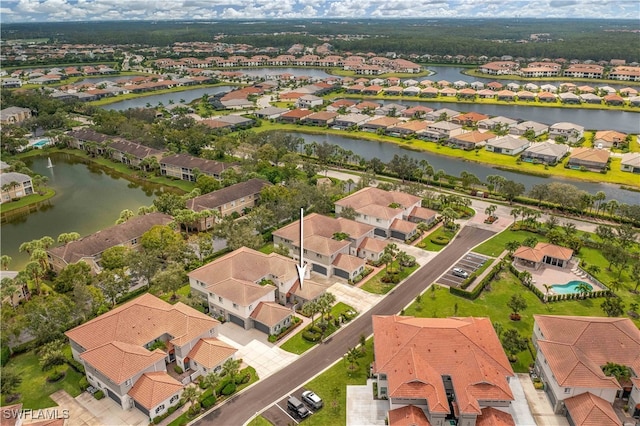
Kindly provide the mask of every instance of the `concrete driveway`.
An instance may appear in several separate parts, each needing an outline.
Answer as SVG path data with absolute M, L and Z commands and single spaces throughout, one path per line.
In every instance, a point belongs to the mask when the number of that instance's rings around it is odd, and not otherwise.
M 326 290 L 335 295 L 336 301 L 345 303 L 354 308 L 357 312 L 362 313 L 367 311 L 381 300 L 383 296 L 367 292 L 357 287 L 342 283 L 337 282 Z
M 128 410 L 124 410 L 114 401 L 107 397 L 97 401 L 92 395 L 87 392 L 83 392 L 76 398 L 71 397 L 66 391 L 60 390 L 51 395 L 51 398 L 59 405 L 60 409 L 69 409 L 69 415 L 68 426 L 107 426 L 136 425 L 145 426 L 149 424 L 149 418 L 137 409 L 133 408 Z
M 347 386 L 347 401 L 346 426 L 355 426 L 386 425 L 386 415 L 389 408 L 389 400 L 373 400 L 373 380 L 368 378 L 367 384 L 358 386 L 352 385 Z
M 566 417 L 554 413 L 550 402 L 544 390 L 536 390 L 528 374 L 517 374 L 517 378 L 524 392 L 529 406 L 530 412 L 534 419 L 537 426 L 569 426 L 569 423 Z
M 261 380 L 284 368 L 288 365 L 296 360 L 298 356 L 283 350 L 273 344 L 268 342 L 265 334 L 254 329 L 246 330 L 235 324 L 228 322 L 223 324 L 219 328 L 219 334 L 218 338 L 238 348 L 236 358 L 242 358 L 244 363 L 253 367 Z

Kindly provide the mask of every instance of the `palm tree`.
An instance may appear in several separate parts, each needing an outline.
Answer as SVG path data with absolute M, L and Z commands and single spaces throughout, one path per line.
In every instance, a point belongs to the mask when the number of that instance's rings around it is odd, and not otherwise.
M 208 375 L 201 379 L 201 380 L 205 385 L 207 387 L 211 387 L 214 398 L 217 398 L 216 392 L 216 388 L 220 383 L 222 381 L 222 377 L 217 373 L 216 372 L 212 372 L 208 374 Z
M 349 371 L 354 371 L 357 367 L 359 364 L 358 360 L 361 356 L 361 352 L 355 347 L 348 349 L 348 351 L 344 357 L 345 361 L 348 363 L 348 367 Z
M 6 255 L 2 255 L 0 258 L 0 264 L 2 269 L 4 270 L 8 270 L 9 264 L 11 263 L 12 259 L 10 256 Z
M 312 325 L 313 325 L 315 321 L 314 317 L 320 310 L 319 303 L 314 300 L 310 300 L 302 305 L 302 313 L 307 316 L 310 316 L 312 321 Z
M 584 282 L 580 282 L 575 288 L 576 292 L 580 295 L 581 300 L 582 299 L 586 298 L 586 295 L 592 291 L 592 287 L 588 284 Z
M 450 224 L 454 222 L 455 218 L 456 220 L 458 216 L 457 214 L 454 210 L 449 207 L 448 207 L 443 210 L 441 214 L 444 220 L 444 226 L 446 227 Z
M 325 292 L 323 295 L 318 298 L 318 305 L 321 312 L 323 321 L 324 321 L 326 315 L 329 311 L 334 303 L 335 303 L 336 299 L 335 295 L 329 292 Z
M 547 301 L 549 294 L 552 288 L 552 285 L 547 284 L 543 284 L 543 286 L 545 289 L 545 302 Z
M 521 213 L 521 209 L 517 208 L 515 208 L 511 210 L 510 215 L 514 217 L 514 224 L 513 222 L 514 226 L 517 220 L 517 218 Z
M 238 360 L 230 358 L 223 363 L 222 368 L 222 375 L 229 378 L 233 381 L 238 373 L 241 364 L 241 360 Z
M 493 217 L 493 215 L 497 208 L 497 205 L 493 204 L 491 204 L 485 209 L 485 213 L 488 217 L 489 219 Z
M 193 405 L 196 401 L 197 401 L 201 394 L 199 389 L 195 386 L 188 386 L 183 390 L 182 397 L 183 400 L 189 407 L 190 412 Z

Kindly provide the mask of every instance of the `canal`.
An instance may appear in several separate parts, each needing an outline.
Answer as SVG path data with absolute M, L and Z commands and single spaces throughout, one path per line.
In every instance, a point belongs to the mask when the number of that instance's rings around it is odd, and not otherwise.
M 114 224 L 122 210 L 131 208 L 135 213 L 139 206 L 151 205 L 155 196 L 163 191 L 164 187 L 152 184 L 140 184 L 129 181 L 110 170 L 65 153 L 51 154 L 53 168 L 47 168 L 47 157 L 43 156 L 26 159 L 25 163 L 35 172 L 49 178 L 49 186 L 56 190 L 56 195 L 51 199 L 43 203 L 36 211 L 19 213 L 10 212 L 2 219 L 1 232 L 1 252 L 13 258 L 10 268 L 16 270 L 21 269 L 28 261 L 27 253 L 19 253 L 18 248 L 21 243 L 46 236 L 56 239 L 60 233 L 77 232 L 84 236 Z

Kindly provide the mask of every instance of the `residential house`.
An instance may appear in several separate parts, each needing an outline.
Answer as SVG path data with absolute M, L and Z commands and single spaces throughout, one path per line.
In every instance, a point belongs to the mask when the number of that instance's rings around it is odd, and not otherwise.
M 31 109 L 13 106 L 0 110 L 0 124 L 4 125 L 11 124 L 17 125 L 21 123 L 29 118 L 31 118 L 32 114 Z
M 427 120 L 434 121 L 448 121 L 462 114 L 457 111 L 446 108 L 443 108 L 427 113 L 425 117 Z
M 147 293 L 65 333 L 69 339 L 73 358 L 84 365 L 88 382 L 125 409 L 136 407 L 150 417 L 155 417 L 163 414 L 179 401 L 184 384 L 169 375 L 166 365 L 173 363 L 189 373 L 185 383 L 203 373 L 191 369 L 192 349 L 203 339 L 215 338 L 219 322 L 212 318 L 180 302 L 173 305 Z
M 536 96 L 533 92 L 526 90 L 521 90 L 516 93 L 518 100 L 523 101 L 534 101 L 536 97 Z
M 333 127 L 339 129 L 348 129 L 353 127 L 357 127 L 363 124 L 372 119 L 371 117 L 365 114 L 353 113 L 340 115 L 335 118 Z
M 284 113 L 288 112 L 290 109 L 283 108 L 279 108 L 270 106 L 262 109 L 255 112 L 256 117 L 264 119 L 276 119 L 280 117 Z
M 396 191 L 386 191 L 376 188 L 368 187 L 335 202 L 335 215 L 339 215 L 345 207 L 352 207 L 356 213 L 355 221 L 374 226 L 374 235 L 386 238 L 390 237 L 404 241 L 413 236 L 418 231 L 415 223 L 408 220 L 415 207 L 421 207 L 421 201 L 420 197 Z
M 326 110 L 332 112 L 338 112 L 342 109 L 345 111 L 349 108 L 356 105 L 356 102 L 348 99 L 340 99 L 327 106 Z
M 567 67 L 562 74 L 566 77 L 579 78 L 588 78 L 599 79 L 603 78 L 604 67 L 599 65 L 593 64 L 572 64 Z
M 2 280 L 7 279 L 11 280 L 11 282 L 15 287 L 15 291 L 11 294 L 7 294 L 4 292 L 1 293 L 6 295 L 0 302 L 3 303 L 7 303 L 13 307 L 17 306 L 23 301 L 29 300 L 31 294 L 26 281 L 22 280 L 20 282 L 13 280 L 18 276 L 18 271 L 0 270 L 0 286 L 2 286 Z
M 576 148 L 571 152 L 567 167 L 577 169 L 585 168 L 594 171 L 605 171 L 608 166 L 610 158 L 610 153 L 608 150 L 583 147 Z
M 227 360 L 235 358 L 235 355 L 238 350 L 234 347 L 214 337 L 202 338 L 194 345 L 189 354 L 189 362 L 191 369 L 195 370 L 201 376 L 205 376 L 210 373 L 220 373 L 223 365 Z
M 621 170 L 623 171 L 635 173 L 640 173 L 640 153 L 633 152 L 623 154 L 621 161 Z
M 195 182 L 198 173 L 212 177 L 219 180 L 221 179 L 221 175 L 224 170 L 234 167 L 236 164 L 229 164 L 211 160 L 208 160 L 186 154 L 174 154 L 160 159 L 160 167 L 161 175 L 172 177 L 188 181 Z
M 152 157 L 156 158 L 158 160 L 162 157 L 163 151 L 152 148 L 132 142 L 122 139 L 117 139 L 112 141 L 111 141 L 106 149 L 112 159 L 123 163 L 133 167 L 139 168 L 142 162 L 146 159 Z
M 548 142 L 536 143 L 531 144 L 521 155 L 521 160 L 527 162 L 548 164 L 549 165 L 554 165 L 560 161 L 569 153 L 569 147 L 564 144 L 559 144 L 547 141 Z
M 515 425 L 508 411 L 514 396 L 509 385 L 510 380 L 517 380 L 489 318 L 420 318 L 401 316 L 376 316 L 372 317 L 374 338 L 374 360 L 372 369 L 377 387 L 377 398 L 389 399 L 388 421 L 390 425 L 434 425 L 443 426 L 452 422 L 459 425 L 470 426 L 492 424 L 487 417 L 506 419 L 505 423 L 494 423 L 501 425 Z M 410 416 L 415 422 L 406 421 Z
M 440 122 L 429 123 L 425 131 L 421 134 L 421 138 L 428 140 L 435 141 L 444 140 L 448 140 L 453 137 L 460 135 L 464 133 L 464 129 L 458 124 L 446 121 L 438 121 Z
M 200 122 L 203 124 L 214 129 L 227 129 L 233 131 L 241 129 L 245 129 L 249 128 L 255 124 L 255 120 L 237 115 L 230 114 L 228 115 L 218 116 L 203 120 Z
M 549 127 L 549 137 L 554 139 L 559 137 L 565 139 L 569 143 L 575 143 L 581 140 L 584 136 L 584 127 L 573 123 L 565 122 L 559 122 L 554 124 Z
M 384 116 L 386 117 L 380 117 L 369 120 L 362 124 L 360 127 L 362 131 L 372 132 L 383 131 L 392 126 L 396 125 L 402 121 L 397 118 Z
M 300 287 L 295 260 L 273 253 L 267 255 L 248 248 L 242 247 L 191 272 L 188 275 L 192 293 L 199 296 L 205 300 L 211 315 L 222 318 L 246 329 L 256 328 L 262 331 L 277 329 L 289 326 L 291 322 L 291 316 L 285 317 L 277 325 L 260 323 L 261 316 L 253 313 L 260 304 L 277 302 L 281 305 L 300 303 L 315 299 L 325 292 L 326 288 L 308 279 L 304 279 L 304 287 Z
M 605 130 L 603 131 L 596 131 L 594 137 L 593 146 L 597 148 L 620 148 L 627 145 L 627 134 L 612 130 Z
M 484 146 L 488 142 L 495 138 L 495 134 L 489 131 L 485 132 L 481 132 L 476 130 L 472 130 L 474 131 L 459 134 L 450 138 L 448 142 L 449 146 L 466 150 L 470 150 L 478 148 Z
M 569 92 L 563 92 L 565 93 L 560 93 L 558 96 L 562 103 L 567 104 L 580 104 L 581 102 L 581 98 L 577 95 L 575 93 Z
M 400 113 L 402 117 L 409 118 L 418 118 L 416 119 L 425 118 L 426 114 L 433 111 L 434 109 L 419 105 L 414 107 L 408 108 L 404 110 Z
M 602 102 L 602 98 L 592 93 L 584 93 L 579 95 L 580 100 L 583 102 L 593 104 L 601 104 Z
M 319 111 L 305 117 L 300 121 L 304 124 L 319 126 L 328 126 L 334 123 L 335 119 L 338 115 L 338 112 L 324 111 Z
M 309 94 L 308 95 L 304 95 L 298 98 L 296 105 L 298 108 L 302 108 L 311 109 L 315 107 L 319 107 L 323 105 L 323 98 L 313 95 Z
M 0 173 L 0 203 L 4 203 L 12 201 L 34 193 L 33 184 L 31 177 L 25 174 L 16 172 L 9 172 L 5 173 Z
M 521 246 L 513 253 L 514 262 L 523 266 L 531 268 L 538 269 L 542 266 L 550 265 L 562 268 L 568 267 L 573 256 L 573 250 L 563 247 L 548 243 L 538 242 L 535 247 Z
M 111 136 L 96 132 L 87 128 L 81 128 L 83 129 L 74 130 L 67 133 L 71 136 L 70 145 L 71 147 L 87 151 L 93 149 L 89 147 L 92 145 L 105 145 L 114 138 Z M 100 154 L 104 151 L 104 147 L 96 147 L 95 154 Z
M 156 225 L 167 225 L 173 221 L 172 217 L 162 213 L 155 212 L 140 216 L 135 216 L 123 223 L 115 225 L 74 241 L 47 250 L 49 264 L 55 272 L 60 272 L 66 265 L 83 261 L 89 265 L 94 273 L 101 271 L 100 262 L 102 253 L 108 248 L 119 246 L 135 249 L 139 246 L 141 236 Z
M 501 137 L 498 137 L 486 142 L 486 151 L 509 155 L 518 155 L 530 146 L 530 142 L 528 140 L 519 138 L 509 135 Z
M 549 128 L 546 124 L 544 124 L 532 121 L 526 121 L 516 124 L 512 125 L 510 128 L 509 133 L 513 135 L 522 136 L 531 131 L 533 136 L 538 137 L 547 132 L 548 132 Z
M 400 122 L 387 128 L 386 131 L 387 135 L 406 137 L 415 135 L 419 135 L 425 132 L 428 126 L 428 122 L 417 120 L 413 120 L 409 121 Z
M 628 404 L 632 413 L 636 415 L 640 414 L 640 380 L 637 375 L 640 370 L 640 330 L 629 318 L 618 318 L 542 315 L 534 315 L 533 344 L 537 353 L 534 369 L 545 385 L 545 389 L 555 413 L 565 413 L 571 425 L 580 425 L 596 424 L 604 426 L 621 426 L 622 422 L 611 405 L 619 398 L 628 398 Z M 604 374 L 603 367 L 608 363 L 614 363 L 629 368 L 632 377 L 628 380 L 620 380 Z
M 478 129 L 490 130 L 494 130 L 497 128 L 507 128 L 517 123 L 517 121 L 510 118 L 499 116 L 495 116 L 497 117 L 488 118 L 481 120 L 477 122 Z
M 280 115 L 278 120 L 284 123 L 295 124 L 300 122 L 304 118 L 313 113 L 313 111 L 306 109 L 295 109 L 284 113 Z
M 212 228 L 217 219 L 234 213 L 240 215 L 244 214 L 245 211 L 256 206 L 259 200 L 261 191 L 264 187 L 272 185 L 270 183 L 261 179 L 254 178 L 247 181 L 239 183 L 187 200 L 186 208 L 197 213 L 205 211 L 213 212 L 210 216 L 200 218 L 196 224 L 197 230 L 201 232 Z
M 364 270 L 365 261 L 359 257 L 358 251 L 365 238 L 373 238 L 375 230 L 373 226 L 340 217 L 336 219 L 314 213 L 304 218 L 303 242 L 304 258 L 312 271 L 327 277 L 337 276 L 344 279 L 351 280 Z M 296 221 L 273 232 L 274 245 L 286 248 L 289 252 L 289 256 L 299 261 L 300 251 L 300 221 Z
M 468 127 L 476 126 L 479 121 L 488 119 L 490 117 L 487 115 L 475 112 L 469 112 L 467 113 L 456 116 L 451 119 L 452 122 L 464 126 L 470 126 Z

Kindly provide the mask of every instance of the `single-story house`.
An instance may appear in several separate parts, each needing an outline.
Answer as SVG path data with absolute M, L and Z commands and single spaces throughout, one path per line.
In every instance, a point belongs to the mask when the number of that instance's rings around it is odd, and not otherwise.
M 571 152 L 567 167 L 579 169 L 583 167 L 590 170 L 597 171 L 605 171 L 608 165 L 610 157 L 610 153 L 608 150 L 583 147 L 576 148 Z
M 271 106 L 262 109 L 255 112 L 256 117 L 264 119 L 276 119 L 280 117 L 280 115 L 289 111 L 289 109 L 285 108 L 280 108 Z
M 640 173 L 640 153 L 636 152 L 627 153 L 623 154 L 621 162 L 621 170 L 623 171 L 635 173 Z
M 299 123 L 302 119 L 313 113 L 313 110 L 303 109 L 295 109 L 284 113 L 279 116 L 278 120 L 284 123 L 288 123 L 293 124 Z
M 486 142 L 486 151 L 509 155 L 516 155 L 520 153 L 530 146 L 530 142 L 528 140 L 514 137 L 515 136 L 507 135 L 502 137 L 498 137 L 492 140 Z
M 513 119 L 501 116 L 495 116 L 497 117 L 488 118 L 481 120 L 477 122 L 478 129 L 490 130 L 494 130 L 497 126 L 500 127 L 505 127 L 507 128 L 517 123 L 517 121 Z
M 424 121 L 418 120 L 412 120 L 410 121 L 400 122 L 387 128 L 386 131 L 387 134 L 393 136 L 402 136 L 404 137 L 423 133 L 428 128 L 428 123 Z
M 490 117 L 487 115 L 475 112 L 474 111 L 462 114 L 456 116 L 451 119 L 451 122 L 464 126 L 475 126 L 479 121 L 484 120 Z
M 332 124 L 335 120 L 338 115 L 338 112 L 324 111 L 319 111 L 321 112 L 316 112 L 305 117 L 301 121 L 302 123 L 307 124 L 318 126 L 328 126 Z
M 538 269 L 542 266 L 547 265 L 556 266 L 562 268 L 568 267 L 573 256 L 573 250 L 563 247 L 548 243 L 538 242 L 535 247 L 521 246 L 514 252 L 513 256 L 514 262 L 526 267 Z
M 564 144 L 558 144 L 546 141 L 548 142 L 534 143 L 521 154 L 521 160 L 526 162 L 541 163 L 552 165 L 557 163 L 569 153 L 569 147 Z
M 218 116 L 207 119 L 201 121 L 201 123 L 215 129 L 228 129 L 232 131 L 240 129 L 246 129 L 252 126 L 255 122 L 255 120 L 238 115 L 221 115 L 223 116 Z
M 533 136 L 537 137 L 549 131 L 549 126 L 545 124 L 532 121 L 526 121 L 519 123 L 515 124 L 510 127 L 509 133 L 513 135 L 522 136 L 529 131 L 533 132 Z
M 495 134 L 489 131 L 485 132 L 475 130 L 473 131 L 464 133 L 453 136 L 449 139 L 449 146 L 466 150 L 471 150 L 480 147 L 484 146 L 487 142 L 493 140 L 496 136 Z
M 568 143 L 573 143 L 577 142 L 584 137 L 584 127 L 573 123 L 565 122 L 559 122 L 554 124 L 549 127 L 549 138 L 564 137 Z
M 372 119 L 371 117 L 365 114 L 354 113 L 350 113 L 337 116 L 334 121 L 333 127 L 340 129 L 347 129 L 356 126 L 356 127 L 361 125 Z
M 388 117 L 380 117 L 367 121 L 360 126 L 361 130 L 371 132 L 375 132 L 379 130 L 385 130 L 390 127 L 396 125 L 402 121 L 397 118 L 393 117 Z
M 593 146 L 599 148 L 619 148 L 623 146 L 627 145 L 627 134 L 612 130 L 606 130 L 602 131 L 596 131 L 593 142 Z

